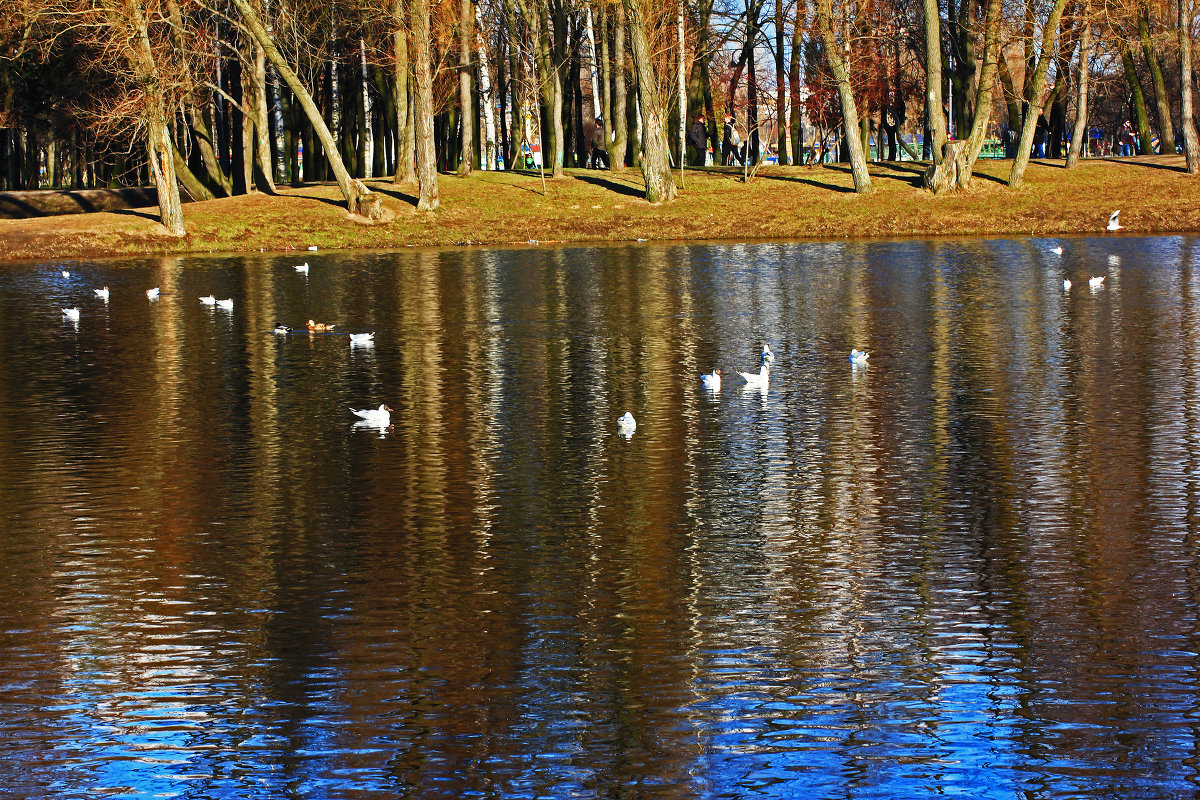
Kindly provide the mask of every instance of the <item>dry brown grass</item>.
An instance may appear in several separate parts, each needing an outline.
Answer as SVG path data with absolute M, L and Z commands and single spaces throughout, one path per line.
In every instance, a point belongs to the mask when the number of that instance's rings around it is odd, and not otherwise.
M 436 213 L 416 213 L 414 187 L 368 180 L 397 217 L 389 224 L 371 226 L 349 221 L 334 184 L 283 189 L 279 196 L 250 195 L 185 205 L 188 235 L 178 240 L 165 234 L 152 208 L 0 222 L 0 260 L 69 259 L 164 253 L 303 250 L 312 244 L 324 249 L 634 240 L 893 237 L 944 235 L 1051 235 L 1101 232 L 1111 210 L 1122 208 L 1121 221 L 1130 233 L 1200 232 L 1200 177 L 1186 175 L 1179 155 L 1115 160 L 1089 160 L 1070 173 L 1054 162 L 1032 162 L 1023 187 L 1013 192 L 1004 183 L 1011 161 L 984 161 L 968 192 L 936 198 L 921 189 L 919 164 L 873 164 L 873 191 L 864 197 L 853 194 L 848 166 L 766 168 L 751 185 L 740 182 L 740 171 L 713 169 L 687 172 L 679 201 L 654 208 L 641 199 L 641 173 L 570 170 L 561 180 L 547 181 L 545 194 L 537 173 L 480 172 L 468 179 L 440 176 L 442 208 Z

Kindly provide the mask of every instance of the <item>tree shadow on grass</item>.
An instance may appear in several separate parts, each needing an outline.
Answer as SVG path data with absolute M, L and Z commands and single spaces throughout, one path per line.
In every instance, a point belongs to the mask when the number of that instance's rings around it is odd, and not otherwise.
M 408 204 L 415 208 L 419 201 L 418 197 L 396 189 L 375 184 L 369 187 L 372 191 L 400 201 Z
M 141 218 L 153 222 L 161 222 L 159 210 L 156 206 L 151 208 L 135 209 L 130 208 L 122 209 L 115 209 L 110 212 L 116 215 Z
M 825 182 L 811 178 L 805 178 L 797 176 L 765 173 L 767 174 L 760 174 L 757 179 L 766 180 L 798 183 L 812 186 L 816 188 L 823 189 L 845 194 L 854 192 L 853 187 L 844 186 L 829 182 Z
M 638 187 L 623 183 L 611 178 L 605 178 L 600 176 L 584 175 L 576 175 L 574 179 L 623 195 L 638 198 L 644 198 L 644 191 Z
M 1101 160 L 1128 166 L 1134 166 L 1167 171 L 1177 172 L 1187 174 L 1186 161 L 1182 161 L 1178 165 L 1139 160 L 1139 157 L 1126 158 L 1110 157 L 1104 157 Z M 1177 158 L 1183 159 L 1183 156 L 1176 154 Z

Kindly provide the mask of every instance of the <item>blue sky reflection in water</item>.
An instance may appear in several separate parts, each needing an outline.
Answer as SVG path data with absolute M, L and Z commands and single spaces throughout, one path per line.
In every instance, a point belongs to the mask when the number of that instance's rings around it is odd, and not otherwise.
M 1197 525 L 1200 515 L 1200 239 L 1173 237 L 1061 240 L 964 240 L 308 254 L 309 276 L 294 272 L 295 258 L 255 256 L 80 264 L 0 267 L 0 718 L 0 784 L 9 797 L 351 798 L 380 797 L 1190 797 L 1200 789 Z M 377 334 L 372 348 L 350 348 L 346 335 L 272 334 L 276 320 L 300 329 L 309 318 Z M 743 392 L 736 371 L 753 371 L 763 340 L 777 355 L 768 392 Z M 392 430 L 355 428 L 348 407 L 392 406 Z M 639 424 L 629 441 L 617 435 L 616 417 L 629 409 Z M 698 377 L 719 366 L 725 390 L 710 396 Z M 201 305 L 206 294 L 235 299 L 232 314 Z M 866 369 L 849 365 L 852 346 L 872 352 Z M 61 307 L 82 306 L 79 325 L 62 320 Z M 110 285 L 107 306 L 90 289 Z

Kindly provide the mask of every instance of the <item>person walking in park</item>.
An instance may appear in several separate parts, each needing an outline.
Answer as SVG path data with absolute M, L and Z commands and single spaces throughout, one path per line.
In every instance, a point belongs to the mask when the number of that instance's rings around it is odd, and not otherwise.
M 1039 114 L 1035 125 L 1033 158 L 1045 159 L 1045 145 L 1047 137 L 1048 123 L 1044 114 Z
M 740 164 L 744 163 L 739 148 L 740 140 L 733 117 L 727 114 L 725 118 L 725 123 L 722 144 L 722 166 L 730 166 L 735 159 Z
M 705 116 L 701 115 L 695 120 L 688 133 L 686 139 L 687 144 L 692 148 L 692 156 L 688 165 L 695 167 L 704 166 L 706 161 L 708 136 Z

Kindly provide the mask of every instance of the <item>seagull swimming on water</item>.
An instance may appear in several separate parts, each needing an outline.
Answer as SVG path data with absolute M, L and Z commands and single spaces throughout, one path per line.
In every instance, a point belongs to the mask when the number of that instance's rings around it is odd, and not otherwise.
M 223 310 L 232 310 L 234 304 L 232 299 L 225 299 L 216 301 L 216 305 Z
M 1065 292 L 1069 292 L 1072 286 L 1072 283 L 1070 279 L 1064 279 L 1062 283 L 1063 291 Z
M 618 432 L 627 439 L 632 436 L 636 429 L 636 421 L 631 412 L 626 411 L 617 421 Z
M 720 369 L 714 369 L 712 373 L 701 375 L 701 380 L 704 388 L 714 392 L 720 391 L 721 387 L 721 377 L 723 373 Z
M 65 279 L 69 279 L 70 277 L 70 272 L 67 270 L 62 270 L 61 272 L 61 276 Z
M 385 404 L 381 404 L 377 409 L 366 409 L 358 410 L 351 408 L 351 412 L 358 416 L 361 421 L 373 426 L 386 427 L 390 424 L 390 416 L 392 409 Z
M 1064 249 L 1060 246 L 1056 246 L 1050 250 L 1057 255 L 1062 255 Z
M 109 287 L 105 286 L 101 288 L 97 288 L 93 290 L 96 296 L 106 302 L 108 302 L 110 295 L 110 291 Z
M 309 264 L 306 262 L 300 265 L 296 265 L 294 268 L 297 272 L 302 273 L 306 275 L 309 273 Z
M 739 372 L 739 374 L 745 381 L 744 389 L 767 389 L 769 382 L 769 364 L 764 360 L 758 374 Z
M 1124 228 L 1119 223 L 1119 218 L 1120 210 L 1116 210 L 1111 215 L 1107 225 L 1106 230 L 1110 232 L 1118 231 Z
M 769 366 L 774 364 L 773 363 L 775 359 L 770 349 L 769 344 L 765 343 L 764 342 L 760 359 L 760 364 Z
M 865 366 L 867 363 L 869 356 L 868 352 L 852 348 L 849 358 L 852 365 L 856 367 Z
M 349 337 L 351 346 L 365 346 L 373 343 L 374 336 L 374 332 L 368 333 L 355 333 L 349 334 Z
M 160 294 L 160 287 L 154 287 L 145 291 L 146 295 L 149 300 L 154 300 L 159 298 Z
M 81 309 L 77 307 L 67 308 L 62 309 L 63 316 L 67 321 L 78 322 L 80 319 Z
M 1089 278 L 1089 288 L 1093 290 L 1100 288 L 1103 284 L 1104 280 L 1104 276 L 1094 276 Z
M 214 306 L 217 302 L 215 296 L 210 295 L 199 297 L 200 302 L 205 305 Z

